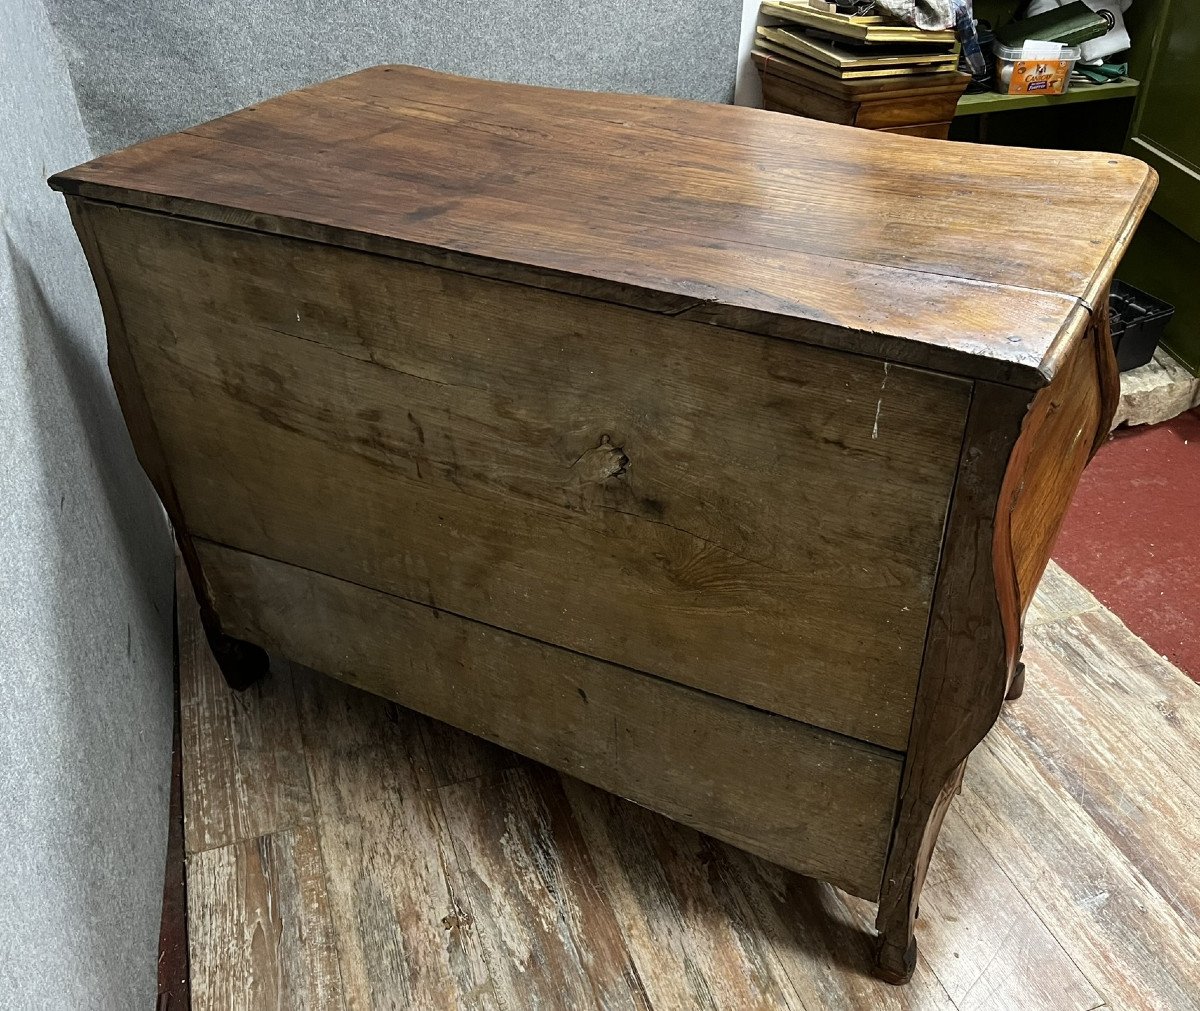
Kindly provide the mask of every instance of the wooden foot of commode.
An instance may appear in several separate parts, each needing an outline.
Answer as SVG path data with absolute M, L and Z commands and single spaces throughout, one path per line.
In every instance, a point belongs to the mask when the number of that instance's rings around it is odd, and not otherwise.
M 874 970 L 876 976 L 883 981 L 895 985 L 902 985 L 908 983 L 913 975 L 917 964 L 917 942 L 915 937 L 908 938 L 907 946 L 902 949 L 895 940 L 883 934 L 879 939 Z
M 208 584 L 203 574 L 198 555 L 190 539 L 177 534 L 177 542 L 196 598 L 202 625 L 211 653 L 229 688 L 235 691 L 244 691 L 269 674 L 270 662 L 267 652 L 257 645 L 231 636 L 223 632 L 221 622 L 210 598 Z
M 209 635 L 209 643 L 214 657 L 229 687 L 236 691 L 243 691 L 259 681 L 269 673 L 270 662 L 268 654 L 261 648 L 251 643 L 222 634 Z
M 1020 698 L 1024 692 L 1026 668 L 1024 662 L 1018 662 L 1012 679 L 1005 697 L 1006 701 L 1012 701 Z
M 928 858 L 923 856 L 907 871 L 904 882 L 898 882 L 895 888 L 886 888 L 880 904 L 880 914 L 876 924 L 878 934 L 873 972 L 876 977 L 889 984 L 900 985 L 908 983 L 913 975 L 917 964 L 918 948 L 915 932 L 917 913 L 916 900 L 923 882 L 925 867 L 921 864 Z
M 235 691 L 244 691 L 262 679 L 269 673 L 270 665 L 269 654 L 259 646 L 226 634 L 209 595 L 209 588 L 192 540 L 176 533 L 177 542 L 196 598 L 202 625 L 211 653 L 229 688 Z
M 909 846 L 902 859 L 894 859 L 885 878 L 876 923 L 878 938 L 875 955 L 874 974 L 883 981 L 896 985 L 907 984 L 915 971 L 918 955 L 915 926 L 919 913 L 919 899 L 937 836 L 951 800 L 960 788 L 965 770 L 965 760 L 952 773 L 934 797 L 913 811 L 912 817 L 919 827 L 910 835 Z

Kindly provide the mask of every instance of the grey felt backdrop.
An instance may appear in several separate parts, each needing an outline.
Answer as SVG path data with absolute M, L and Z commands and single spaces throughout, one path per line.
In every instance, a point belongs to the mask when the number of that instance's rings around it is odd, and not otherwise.
M 172 553 L 164 518 L 133 457 L 105 368 L 103 326 L 92 284 L 62 203 L 43 183 L 47 175 L 98 154 L 228 112 L 267 96 L 376 63 L 409 62 L 460 73 L 524 82 L 729 101 L 733 91 L 742 0 L 719 0 L 683 7 L 665 0 L 504 0 L 489 4 L 360 0 L 0 0 L 0 595 L 0 1008 L 121 1010 L 153 1007 L 169 775 Z
M 65 66 L 40 0 L 4 0 L 0 29 L 0 1007 L 18 1009 L 127 1009 L 152 1007 L 164 863 L 172 697 L 172 556 L 165 519 L 133 456 L 107 375 L 102 320 L 90 277 L 61 200 L 44 185 L 47 174 L 90 157 L 89 147 Z
M 742 0 L 710 0 L 682 5 L 674 0 L 424 0 L 46 0 L 67 55 L 85 123 L 96 151 L 102 152 L 212 118 L 281 92 L 379 63 L 410 63 L 471 76 L 573 88 L 634 92 L 726 102 L 733 98 Z

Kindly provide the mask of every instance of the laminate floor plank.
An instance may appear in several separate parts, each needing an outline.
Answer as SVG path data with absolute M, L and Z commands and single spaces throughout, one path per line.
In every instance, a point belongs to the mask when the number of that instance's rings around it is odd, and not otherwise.
M 918 935 L 923 954 L 959 1011 L 1010 1011 L 1017 1008 L 1055 1008 L 1061 1011 L 1091 1011 L 1105 1001 L 1064 950 L 996 860 L 952 805 L 945 821 L 922 898 Z
M 274 676 L 294 678 L 305 743 L 333 925 L 348 1003 L 354 1008 L 391 1009 L 500 1008 L 481 947 L 464 904 L 449 831 L 434 792 L 422 784 L 428 777 L 418 714 L 301 668 L 286 665 Z
M 189 893 L 204 900 L 190 904 L 189 938 L 192 973 L 192 1007 L 206 1011 L 238 1011 L 265 1008 L 293 1011 L 342 1011 L 346 1004 L 330 920 L 329 902 L 316 834 L 309 825 L 204 851 L 189 858 L 187 875 Z
M 420 721 L 419 727 L 426 753 L 431 787 L 449 786 L 477 778 L 490 776 L 502 770 L 529 764 L 527 759 L 489 741 L 464 732 L 440 721 L 427 718 Z
M 1163 1011 L 1195 1011 L 1200 1005 L 1200 939 L 1166 899 L 1133 867 L 1108 836 L 1028 752 L 1027 745 L 1001 725 L 973 755 L 957 811 L 1004 869 L 1030 906 L 1109 1005 L 1124 1009 Z M 1161 830 L 1168 836 L 1173 828 L 1164 823 Z
M 188 855 L 283 830 L 309 818 L 311 807 L 304 751 L 300 740 L 290 679 L 269 677 L 243 692 L 230 691 L 212 656 L 201 626 L 198 607 L 182 567 L 177 565 L 178 633 L 179 661 L 183 675 L 180 680 L 180 719 L 183 769 L 185 848 Z
M 506 1006 L 539 1011 L 558 1011 L 563 1008 L 597 1008 L 606 1011 L 650 1011 L 651 1005 L 566 798 L 561 777 L 549 769 L 531 764 L 526 767 L 505 769 L 490 777 L 479 777 L 438 790 L 462 871 L 464 894 L 492 979 Z
M 1117 616 L 1104 608 L 1049 625 L 1040 631 L 1035 644 L 1044 662 L 1052 664 L 1057 676 L 1053 690 L 1047 693 L 1047 703 L 1061 707 L 1066 694 L 1089 722 L 1099 722 L 1114 729 L 1108 736 L 1117 740 L 1134 733 L 1184 784 L 1191 784 L 1200 754 L 1200 691 L 1175 666 L 1130 632 Z M 1020 716 L 1023 710 L 1016 706 L 1007 711 L 1013 716 Z M 1120 745 L 1109 741 L 1108 748 L 1120 749 Z
M 1187 774 L 1200 760 L 1200 689 L 1150 650 L 1065 573 L 1052 566 L 1033 608 L 1027 641 L 1028 688 L 970 760 L 962 796 L 951 807 L 923 896 L 918 971 L 909 987 L 889 987 L 868 976 L 874 906 L 820 882 L 803 878 L 583 783 L 364 692 L 282 662 L 259 688 L 234 697 L 210 663 L 184 586 L 180 591 L 185 767 L 193 770 L 185 801 L 189 840 L 189 921 L 196 1008 L 563 1009 L 872 1011 L 1091 1011 L 1099 1007 L 1200 1011 L 1200 903 L 1196 790 Z
M 1038 679 L 1028 690 L 1040 693 L 1035 705 L 1011 705 L 1003 716 L 1005 726 L 1045 771 L 1085 811 L 1097 827 L 1188 924 L 1192 933 L 1200 933 L 1200 788 L 1195 778 L 1200 762 L 1200 694 L 1178 685 L 1191 699 L 1161 693 L 1162 678 L 1130 661 L 1130 650 L 1106 645 L 1120 624 L 1109 612 L 1096 612 L 1044 626 L 1026 653 Z M 1168 664 L 1148 651 L 1150 668 Z
M 1054 561 L 1050 560 L 1026 615 L 1027 634 L 1040 625 L 1063 618 L 1102 608 L 1100 602 L 1084 587 Z
M 890 986 L 867 974 L 873 959 L 875 904 L 853 897 L 826 883 L 800 876 L 731 847 L 706 847 L 705 861 L 710 865 L 710 875 L 725 905 L 737 911 L 773 949 L 803 1007 L 812 1011 L 937 1011 L 955 1007 L 924 954 L 919 952 L 917 970 L 910 984 L 903 987 Z
M 754 1011 L 788 1007 L 805 1008 L 770 938 L 765 937 L 740 906 L 730 906 L 714 872 L 724 859 L 722 843 L 569 777 L 562 777 L 563 786 L 598 878 L 617 919 L 644 988 L 655 1009 L 692 1008 L 713 1011 L 736 1007 Z

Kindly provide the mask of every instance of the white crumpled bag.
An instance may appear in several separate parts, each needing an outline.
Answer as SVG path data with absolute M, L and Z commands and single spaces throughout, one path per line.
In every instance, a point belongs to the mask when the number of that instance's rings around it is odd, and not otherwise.
M 954 27 L 956 20 L 956 9 L 962 4 L 962 0 L 876 0 L 876 8 L 909 24 L 925 30 L 944 30 Z

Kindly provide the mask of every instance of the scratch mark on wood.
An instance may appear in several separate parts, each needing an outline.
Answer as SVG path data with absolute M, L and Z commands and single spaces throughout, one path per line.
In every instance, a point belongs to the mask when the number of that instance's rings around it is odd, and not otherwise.
M 883 366 L 883 378 L 880 389 L 880 395 L 878 399 L 874 418 L 874 422 L 872 434 L 872 439 L 877 441 L 879 433 L 879 423 L 883 399 L 883 394 L 886 389 L 890 363 L 885 362 Z

